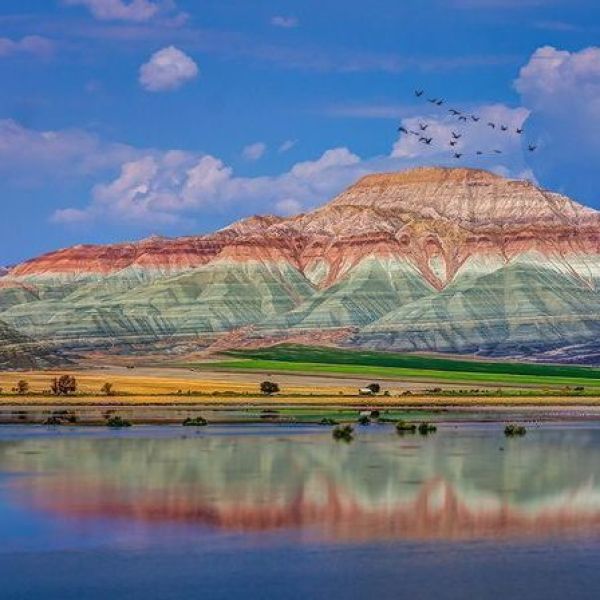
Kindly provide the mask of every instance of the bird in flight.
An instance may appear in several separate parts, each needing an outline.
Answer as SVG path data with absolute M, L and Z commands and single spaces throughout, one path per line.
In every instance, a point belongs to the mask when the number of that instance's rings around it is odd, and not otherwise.
M 534 152 L 537 148 L 537 145 L 535 145 L 529 144 L 528 148 L 530 152 Z
M 497 149 L 496 150 L 495 148 L 494 153 L 498 154 L 502 154 L 502 151 Z
M 478 151 L 475 153 L 479 156 L 480 156 L 484 153 L 482 151 Z
M 508 129 L 509 128 L 505 125 L 502 125 L 501 128 L 502 131 L 507 131 Z
M 451 131 L 453 139 L 457 140 L 461 138 L 462 136 L 462 134 L 458 134 L 453 131 Z
M 422 131 L 426 131 L 429 125 L 430 124 L 424 124 L 420 123 L 419 126 L 420 130 Z
M 491 122 L 488 122 L 488 126 L 494 129 L 496 127 L 495 123 Z
M 398 131 L 404 133 L 404 134 L 408 134 L 409 132 L 404 126 L 400 126 L 399 128 L 398 126 Z
M 442 106 L 444 104 L 444 100 L 443 99 L 441 99 L 439 100 L 435 103 L 437 106 Z
M 460 159 L 462 157 L 462 153 L 454 153 L 454 157 L 457 159 Z
M 449 142 L 450 146 L 451 146 L 453 147 L 457 145 L 457 141 L 455 140 Z
M 516 131 L 517 134 L 522 134 L 524 130 L 523 128 L 517 128 Z
M 433 138 L 429 137 L 429 138 L 423 136 L 423 137 L 420 138 L 419 141 L 424 143 L 427 145 L 431 145 Z
M 437 98 L 431 98 L 427 100 L 429 101 L 428 102 L 432 103 L 433 104 L 437 104 L 438 100 Z
M 471 119 L 475 122 L 478 122 L 480 119 L 481 118 L 474 115 L 471 115 Z
M 422 90 L 415 90 L 415 96 L 417 97 L 421 97 L 423 95 L 424 91 Z
M 461 112 L 455 109 L 449 109 L 449 111 L 453 116 L 457 116 L 461 114 Z
M 459 121 L 461 121 L 466 122 L 467 121 L 467 117 L 463 115 L 459 116 Z

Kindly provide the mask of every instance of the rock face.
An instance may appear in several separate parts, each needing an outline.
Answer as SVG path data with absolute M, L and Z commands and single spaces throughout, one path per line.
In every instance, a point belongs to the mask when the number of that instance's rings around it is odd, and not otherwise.
M 344 330 L 343 344 L 382 349 L 463 352 L 503 355 L 530 355 L 571 349 L 568 356 L 577 358 L 576 346 L 590 348 L 600 329 L 600 214 L 559 194 L 544 191 L 527 182 L 509 180 L 481 170 L 424 168 L 405 172 L 366 176 L 322 208 L 293 218 L 251 217 L 211 235 L 174 239 L 152 238 L 135 243 L 106 246 L 78 246 L 54 252 L 18 265 L 0 280 L 0 319 L 23 334 L 69 347 L 83 348 L 197 339 L 201 345 L 217 341 L 241 328 L 258 338 L 280 339 L 313 331 Z
M 2 321 L 0 321 L 0 370 L 17 369 L 28 369 L 52 366 L 66 362 L 59 356 L 53 352 L 43 344 L 38 343 L 24 336 L 12 328 Z

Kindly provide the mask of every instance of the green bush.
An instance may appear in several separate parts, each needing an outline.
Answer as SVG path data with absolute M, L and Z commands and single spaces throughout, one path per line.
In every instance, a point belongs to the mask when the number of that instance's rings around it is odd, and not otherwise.
M 524 436 L 526 433 L 526 429 L 524 426 L 516 424 L 507 424 L 504 430 L 504 435 L 507 437 Z
M 280 387 L 277 383 L 269 381 L 263 381 L 260 385 L 260 390 L 262 394 L 268 395 L 272 395 L 280 392 Z
M 183 421 L 182 425 L 185 426 L 204 426 L 208 425 L 208 424 L 207 420 L 200 416 L 193 418 L 188 417 Z
M 332 435 L 335 440 L 342 440 L 348 442 L 352 441 L 354 431 L 351 425 L 347 425 L 343 426 L 336 426 L 332 431 Z
M 365 415 L 360 415 L 357 420 L 358 424 L 361 425 L 369 425 L 371 422 L 371 420 L 369 416 Z
M 435 433 L 437 431 L 437 427 L 434 425 L 427 422 L 422 422 L 418 427 L 418 432 L 422 435 L 427 435 L 431 433 Z
M 322 425 L 334 426 L 338 424 L 339 423 L 335 420 L 331 418 L 326 417 L 320 420 L 322 421 L 318 422 Z
M 401 420 L 396 423 L 396 430 L 399 434 L 410 433 L 415 433 L 417 429 L 416 425 L 412 423 L 408 423 L 402 420 Z
M 105 424 L 109 427 L 116 428 L 128 427 L 132 426 L 130 422 L 117 415 L 108 418 Z

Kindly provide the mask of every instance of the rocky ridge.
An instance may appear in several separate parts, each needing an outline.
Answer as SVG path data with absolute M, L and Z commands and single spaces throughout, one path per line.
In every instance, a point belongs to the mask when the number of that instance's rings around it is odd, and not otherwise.
M 23 334 L 77 348 L 113 344 L 135 344 L 195 337 L 203 344 L 217 343 L 221 337 L 250 328 L 254 337 L 280 339 L 313 331 L 348 331 L 339 343 L 385 349 L 532 355 L 592 341 L 600 329 L 600 213 L 528 182 L 510 180 L 482 170 L 423 168 L 405 172 L 366 176 L 323 207 L 295 217 L 251 217 L 210 235 L 170 239 L 153 237 L 140 242 L 102 246 L 84 245 L 60 250 L 19 264 L 0 280 L 0 318 Z

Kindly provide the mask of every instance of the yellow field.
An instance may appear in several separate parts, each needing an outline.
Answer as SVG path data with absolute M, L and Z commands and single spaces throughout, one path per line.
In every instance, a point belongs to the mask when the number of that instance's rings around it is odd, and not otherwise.
M 428 395 L 423 393 L 423 385 L 389 381 L 386 387 L 392 395 L 371 397 L 357 395 L 358 381 L 339 377 L 320 377 L 278 374 L 273 378 L 281 385 L 283 396 L 266 397 L 258 396 L 260 380 L 267 378 L 264 374 L 224 373 L 162 368 L 158 369 L 145 368 L 132 371 L 120 367 L 80 371 L 65 371 L 0 372 L 0 386 L 4 393 L 0 397 L 0 406 L 31 405 L 144 405 L 148 404 L 171 405 L 241 406 L 246 405 L 274 406 L 278 405 L 349 406 L 430 406 L 469 407 L 512 406 L 600 406 L 600 397 L 586 396 L 508 396 Z M 52 378 L 68 373 L 76 377 L 81 395 L 57 397 L 48 393 Z M 10 392 L 20 378 L 28 382 L 32 395 L 15 396 Z M 105 382 L 111 382 L 116 395 L 106 396 L 99 392 Z M 413 395 L 405 396 L 400 394 L 410 388 Z
M 66 374 L 72 375 L 77 379 L 79 393 L 101 395 L 100 389 L 107 382 L 112 383 L 115 394 L 155 395 L 180 393 L 185 396 L 187 392 L 207 394 L 229 392 L 255 394 L 259 393 L 259 383 L 267 377 L 257 374 L 229 374 L 225 373 L 213 374 L 181 369 L 159 369 L 160 375 L 151 375 L 152 369 L 144 369 L 139 372 L 130 372 L 123 369 L 106 369 L 108 370 L 72 371 L 65 370 L 55 371 L 0 372 L 0 386 L 4 393 L 10 393 L 19 380 L 25 380 L 29 385 L 30 392 L 41 393 L 49 390 L 53 378 Z M 304 385 L 289 383 L 289 377 L 278 376 L 277 381 L 286 380 L 283 390 L 286 394 L 356 394 L 358 384 L 350 385 L 339 383 L 334 379 L 325 380 L 326 385 L 315 384 L 309 377 Z

